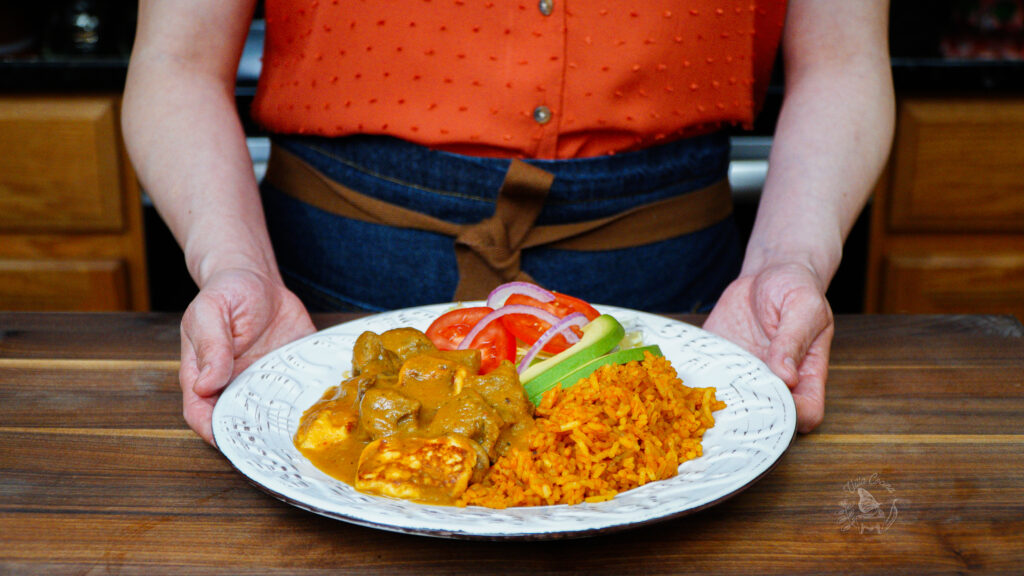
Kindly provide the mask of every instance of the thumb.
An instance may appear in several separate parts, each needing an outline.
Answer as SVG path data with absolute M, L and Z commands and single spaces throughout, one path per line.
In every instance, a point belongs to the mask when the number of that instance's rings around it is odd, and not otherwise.
M 230 320 L 222 310 L 213 302 L 206 298 L 197 298 L 190 306 L 183 321 L 183 336 L 194 353 L 196 369 L 198 373 L 192 387 L 194 392 L 201 397 L 210 397 L 220 392 L 228 383 L 232 374 L 234 361 L 233 339 L 230 326 Z
M 831 313 L 823 299 L 816 299 L 817 303 L 806 302 L 788 305 L 781 310 L 778 328 L 769 345 L 767 362 L 770 369 L 778 375 L 791 389 L 799 383 L 800 375 L 799 368 L 812 344 L 822 332 L 826 330 L 831 321 Z

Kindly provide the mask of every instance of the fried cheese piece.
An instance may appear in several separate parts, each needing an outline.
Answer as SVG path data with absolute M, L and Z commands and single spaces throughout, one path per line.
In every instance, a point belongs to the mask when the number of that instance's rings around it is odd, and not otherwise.
M 357 430 L 359 423 L 359 414 L 351 408 L 351 402 L 344 399 L 323 401 L 316 405 L 304 415 L 294 439 L 296 445 L 302 450 L 323 450 L 350 437 Z
M 355 485 L 356 489 L 367 493 L 431 503 L 448 503 L 459 497 L 466 489 L 477 465 L 478 452 L 469 439 L 455 434 L 431 438 L 391 436 L 373 441 L 364 448 L 360 456 L 356 474 Z

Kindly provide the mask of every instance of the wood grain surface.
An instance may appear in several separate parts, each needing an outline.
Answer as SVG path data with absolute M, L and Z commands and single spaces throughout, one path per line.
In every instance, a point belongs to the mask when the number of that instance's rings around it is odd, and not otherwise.
M 389 533 L 319 517 L 276 500 L 250 485 L 222 456 L 187 429 L 182 418 L 177 378 L 178 317 L 152 314 L 46 314 L 0 313 L 0 574 L 680 574 L 685 573 L 758 574 L 1021 574 L 1024 558 L 1024 330 L 1012 316 L 839 316 L 828 385 L 828 414 L 819 431 L 800 437 L 772 472 L 737 497 L 694 515 L 607 536 L 552 542 L 490 542 L 446 540 Z M 859 488 L 871 494 L 882 510 L 880 519 L 855 515 Z M 315 319 L 322 328 L 354 316 L 332 315 Z M 699 324 L 703 317 L 684 315 L 683 320 Z

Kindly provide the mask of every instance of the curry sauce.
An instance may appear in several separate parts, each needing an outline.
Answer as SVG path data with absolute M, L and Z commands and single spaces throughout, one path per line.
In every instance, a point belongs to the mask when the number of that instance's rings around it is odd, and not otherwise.
M 514 366 L 507 361 L 487 374 L 480 375 L 480 353 L 476 350 L 439 351 L 421 331 L 411 328 L 401 328 L 378 334 L 364 331 L 354 344 L 352 375 L 328 391 L 303 414 L 294 442 L 298 449 L 320 470 L 365 492 L 435 504 L 452 505 L 468 486 L 481 480 L 492 462 L 514 445 L 520 444 L 533 424 L 533 407 L 522 388 Z

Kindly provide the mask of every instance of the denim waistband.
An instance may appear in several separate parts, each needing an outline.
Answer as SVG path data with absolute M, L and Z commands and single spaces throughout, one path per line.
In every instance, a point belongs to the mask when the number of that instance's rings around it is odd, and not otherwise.
M 274 136 L 275 143 L 299 157 L 329 177 L 353 189 L 376 198 L 457 223 L 475 222 L 492 215 L 498 192 L 509 166 L 510 159 L 475 157 L 434 150 L 391 137 L 360 135 L 342 138 L 298 136 Z M 710 134 L 681 140 L 644 150 L 609 156 L 564 160 L 524 160 L 556 175 L 537 224 L 565 223 L 604 217 L 640 205 L 703 188 L 725 178 L 728 170 L 729 142 L 726 134 Z

